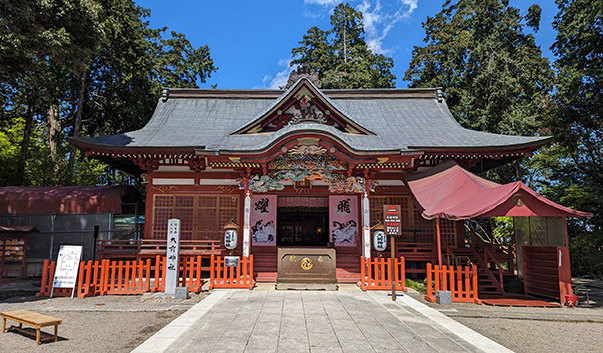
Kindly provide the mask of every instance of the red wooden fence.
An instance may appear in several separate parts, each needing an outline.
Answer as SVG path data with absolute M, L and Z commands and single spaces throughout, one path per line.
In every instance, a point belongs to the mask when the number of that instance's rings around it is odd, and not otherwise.
M 136 261 L 112 261 L 108 260 L 80 262 L 75 292 L 80 298 L 96 295 L 140 294 L 152 291 L 165 291 L 164 282 L 166 267 L 165 257 L 156 256 L 154 263 L 151 259 Z M 202 266 L 203 256 L 194 257 L 180 257 L 180 267 L 179 286 L 187 286 L 190 292 L 200 292 L 203 284 L 202 271 L 209 271 L 210 266 Z M 50 295 L 56 263 L 45 260 L 43 267 L 43 272 L 40 292 L 35 295 L 39 297 Z M 70 296 L 72 290 L 65 288 L 55 288 L 53 296 Z
M 369 258 L 361 257 L 361 288 L 363 291 L 370 290 L 391 290 L 392 286 L 391 273 L 391 268 L 392 258 Z M 405 280 L 405 261 L 404 257 L 394 259 L 394 281 L 396 290 L 406 291 Z
M 445 291 L 450 291 L 452 295 L 452 302 L 468 302 L 482 304 L 478 297 L 478 281 L 477 266 L 432 266 L 429 262 L 427 265 L 427 294 L 425 297 L 426 301 L 436 302 L 435 292 L 440 290 Z
M 220 288 L 244 288 L 253 289 L 254 285 L 253 274 L 253 255 L 250 255 L 249 258 L 244 257 L 240 257 L 239 264 L 237 267 L 226 267 L 224 264 L 224 260 L 222 256 L 216 256 L 212 255 L 211 260 L 212 267 L 210 279 L 209 289 Z

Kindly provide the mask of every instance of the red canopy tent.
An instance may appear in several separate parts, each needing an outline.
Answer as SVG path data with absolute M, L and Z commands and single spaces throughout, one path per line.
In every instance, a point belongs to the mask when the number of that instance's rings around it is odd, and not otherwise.
M 501 216 L 520 217 L 592 217 L 592 214 L 571 209 L 555 203 L 538 194 L 520 181 L 502 185 L 484 179 L 465 170 L 452 160 L 447 160 L 429 171 L 407 179 L 406 182 L 418 208 L 425 219 L 436 219 L 436 229 L 438 256 L 438 263 L 442 265 L 441 236 L 439 222 L 441 218 L 457 221 L 477 217 L 497 217 Z M 548 246 L 544 247 L 524 246 L 524 285 L 526 293 L 557 298 L 564 304 L 566 295 L 571 295 L 571 277 L 567 241 L 567 231 L 565 227 L 565 246 Z M 544 263 L 556 264 L 558 261 L 558 266 L 554 265 L 549 268 L 533 265 Z M 548 282 L 543 281 L 543 277 L 549 278 Z
M 592 217 L 592 214 L 571 209 L 553 202 L 538 194 L 521 182 L 516 182 L 503 185 L 482 178 L 464 169 L 452 160 L 447 160 L 429 171 L 407 179 L 406 182 L 415 200 L 417 206 L 425 219 L 445 218 L 451 220 L 461 220 L 476 217 L 496 217 L 500 216 L 523 217 Z

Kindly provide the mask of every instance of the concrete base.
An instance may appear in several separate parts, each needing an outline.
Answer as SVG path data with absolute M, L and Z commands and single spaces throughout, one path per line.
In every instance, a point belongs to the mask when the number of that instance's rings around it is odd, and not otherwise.
M 338 290 L 338 285 L 334 283 L 276 283 L 276 289 L 279 290 L 323 290 L 334 291 Z
M 188 287 L 176 287 L 175 292 L 175 299 L 184 300 L 188 299 L 188 293 L 189 295 Z
M 439 304 L 444 305 L 448 305 L 452 304 L 452 299 L 451 292 L 449 291 L 436 291 L 436 303 Z

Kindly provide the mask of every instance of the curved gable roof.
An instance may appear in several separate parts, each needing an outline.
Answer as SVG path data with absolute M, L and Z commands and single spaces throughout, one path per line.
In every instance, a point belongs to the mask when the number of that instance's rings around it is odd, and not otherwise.
M 447 151 L 506 150 L 525 148 L 533 150 L 549 141 L 550 137 L 531 137 L 500 135 L 469 130 L 462 127 L 456 122 L 436 89 L 320 90 L 307 80 L 301 79 L 289 90 L 284 93 L 279 90 L 201 90 L 181 89 L 169 90 L 169 98 L 160 100 L 150 121 L 142 129 L 117 135 L 97 137 L 82 137 L 70 140 L 82 149 L 142 151 L 151 149 L 178 150 L 235 151 L 239 153 L 257 153 L 275 144 L 285 136 L 292 134 L 316 132 L 329 135 L 347 145 L 351 150 L 371 152 L 388 151 L 419 153 L 423 150 Z M 316 93 L 320 99 L 355 124 L 365 130 L 366 134 L 351 134 L 324 124 L 301 124 L 285 126 L 278 131 L 254 133 L 237 133 L 249 127 L 275 109 L 285 98 L 295 94 L 302 86 Z

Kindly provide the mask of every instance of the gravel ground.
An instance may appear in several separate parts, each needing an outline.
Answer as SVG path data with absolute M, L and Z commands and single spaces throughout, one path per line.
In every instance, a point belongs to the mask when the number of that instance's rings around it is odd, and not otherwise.
M 207 292 L 196 294 L 191 292 L 189 300 L 177 300 L 159 293 L 140 295 L 114 296 L 99 296 L 81 299 L 63 297 L 51 298 L 38 298 L 33 295 L 40 284 L 31 282 L 0 284 L 0 311 L 27 310 L 62 319 L 63 321 L 58 330 L 58 342 L 53 342 L 54 327 L 46 327 L 42 329 L 42 339 L 49 338 L 51 339 L 36 346 L 34 329 L 25 325 L 22 332 L 14 329 L 0 335 L 0 353 L 9 352 L 87 352 L 91 353 L 120 352 L 129 352 L 205 297 Z M 18 323 L 8 320 L 7 327 Z M 15 287 L 6 290 L 7 285 Z
M 454 303 L 450 305 L 441 305 L 430 303 L 419 297 L 415 298 L 479 333 L 518 353 L 563 352 L 603 352 L 603 281 L 578 279 L 573 280 L 575 287 L 581 286 L 589 288 L 590 305 L 586 306 L 586 299 L 584 291 L 580 292 L 579 308 L 570 308 L 566 307 L 552 308 L 498 307 L 461 303 Z
M 24 309 L 63 319 L 63 323 L 59 327 L 59 341 L 44 343 L 36 347 L 34 329 L 26 329 L 29 333 L 23 334 L 14 330 L 0 335 L 0 352 L 88 352 L 92 353 L 117 352 L 129 352 L 206 296 L 207 292 L 196 294 L 191 293 L 191 299 L 180 301 L 164 296 L 159 293 L 127 296 L 101 296 L 82 299 L 58 298 L 37 298 L 31 295 L 39 284 L 34 284 L 30 287 L 12 288 L 5 292 L 0 284 L 0 311 L 6 311 Z M 559 352 L 603 352 L 603 299 L 603 282 L 599 282 L 599 287 L 591 290 L 591 299 L 598 299 L 587 308 L 581 295 L 581 308 L 512 308 L 460 303 L 444 306 L 425 302 L 421 297 L 412 296 L 472 329 L 518 353 Z M 53 327 L 43 328 L 46 337 L 51 337 Z M 8 325 L 15 324 L 9 321 Z
M 53 327 L 48 327 L 41 329 L 48 334 L 41 336 L 51 338 L 49 342 L 42 343 L 36 348 L 35 335 L 35 330 L 24 325 L 25 335 L 13 330 L 3 334 L 0 340 L 0 352 L 88 352 L 92 353 L 111 352 L 129 352 L 181 314 L 183 311 L 127 312 L 86 312 L 46 311 L 42 314 L 64 319 L 59 328 L 59 337 L 57 342 L 52 342 Z
M 603 352 L 602 342 L 603 323 L 585 322 L 561 322 L 534 320 L 518 319 L 483 318 L 452 317 L 458 322 L 518 353 L 557 352 Z

